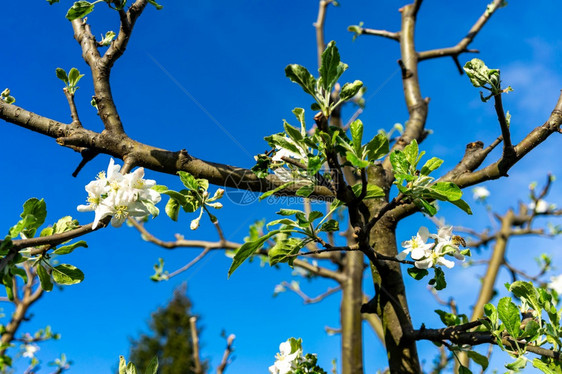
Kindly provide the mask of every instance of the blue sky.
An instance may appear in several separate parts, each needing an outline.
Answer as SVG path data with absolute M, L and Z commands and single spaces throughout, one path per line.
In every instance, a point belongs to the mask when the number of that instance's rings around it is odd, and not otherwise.
M 316 70 L 314 23 L 318 6 L 316 1 L 268 1 L 247 0 L 229 3 L 195 0 L 164 2 L 161 12 L 149 6 L 138 22 L 126 52 L 112 70 L 111 83 L 118 110 L 130 138 L 171 150 L 187 149 L 189 153 L 202 159 L 247 167 L 253 166 L 253 156 L 268 148 L 262 137 L 282 130 L 282 119 L 292 120 L 293 107 L 309 107 L 311 100 L 284 76 L 284 66 L 295 62 Z M 86 276 L 84 283 L 46 294 L 30 311 L 34 316 L 23 328 L 30 332 L 49 324 L 63 336 L 60 341 L 42 344 L 38 357 L 47 363 L 64 351 L 75 363 L 72 373 L 110 373 L 120 354 L 128 354 L 128 338 L 145 329 L 150 313 L 169 299 L 174 288 L 185 281 L 196 313 L 201 315 L 203 352 L 216 368 L 225 344 L 219 333 L 223 330 L 237 335 L 235 358 L 229 373 L 264 373 L 272 363 L 279 344 L 290 336 L 303 337 L 305 351 L 318 353 L 322 365 L 329 369 L 331 360 L 339 355 L 339 338 L 326 336 L 324 326 L 338 327 L 339 296 L 335 295 L 318 304 L 303 307 L 301 299 L 289 292 L 272 299 L 274 285 L 292 278 L 290 269 L 260 268 L 257 263 L 243 265 L 228 281 L 226 275 L 231 260 L 216 251 L 188 272 L 163 284 L 148 280 L 158 256 L 164 258 L 169 271 L 181 267 L 200 252 L 192 249 L 164 250 L 141 240 L 133 228 L 105 229 L 85 237 L 90 248 L 78 250 L 63 260 L 82 269 Z M 70 0 L 50 7 L 46 1 L 4 3 L 1 17 L 4 31 L 0 88 L 9 87 L 19 106 L 62 122 L 70 122 L 69 110 L 54 69 L 76 67 L 84 74 L 76 100 L 82 123 L 91 130 L 102 131 L 102 125 L 89 103 L 93 92 L 88 69 L 65 15 Z M 489 67 L 501 69 L 503 81 L 516 90 L 504 98 L 504 107 L 511 112 L 514 143 L 547 119 L 561 89 L 562 41 L 555 30 L 562 7 L 559 2 L 512 2 L 497 12 L 472 45 Z M 87 195 L 83 188 L 99 171 L 107 168 L 109 156 L 97 156 L 75 179 L 70 175 L 80 160 L 79 155 L 56 144 L 54 140 L 2 122 L 0 141 L 0 157 L 4 180 L 0 202 L 0 227 L 7 229 L 18 221 L 22 203 L 30 197 L 46 198 L 49 224 L 68 214 L 87 224 L 94 216 L 76 211 Z M 327 12 L 326 39 L 336 41 L 343 59 L 350 67 L 343 77 L 344 81 L 362 80 L 367 87 L 367 107 L 361 117 L 370 136 L 407 119 L 398 65 L 399 49 L 396 42 L 364 35 L 353 42 L 346 26 L 364 21 L 366 26 L 397 31 L 401 25 L 398 10 L 406 1 L 346 1 Z M 424 61 L 419 66 L 423 95 L 431 98 L 427 128 L 435 131 L 421 146 L 429 155 L 445 159 L 443 170 L 454 167 L 468 142 L 480 140 L 488 144 L 500 134 L 492 103 L 483 104 L 465 76 L 460 76 L 451 59 Z M 416 39 L 418 50 L 456 45 L 487 6 L 485 0 L 466 3 L 425 1 L 420 11 Z M 555 135 L 512 170 L 509 179 L 486 183 L 499 213 L 527 197 L 527 185 L 534 180 L 543 181 L 546 172 L 560 173 L 557 139 Z M 242 207 L 227 203 L 218 215 L 228 240 L 241 241 L 254 220 L 272 216 L 283 204 L 253 204 Z M 176 232 L 188 238 L 216 240 L 216 234 L 208 220 L 195 233 L 188 230 L 191 217 L 184 215 L 176 224 L 163 215 L 147 226 L 162 239 L 172 240 Z M 442 292 L 442 299 L 460 293 L 459 303 L 467 315 L 475 298 L 474 287 L 466 287 L 467 281 L 476 284 L 482 269 L 457 267 L 447 274 L 451 287 Z M 414 325 L 439 326 L 433 301 L 424 284 L 407 280 L 409 305 L 422 312 L 414 316 Z M 560 245 L 553 241 L 513 240 L 512 263 L 528 264 L 530 258 L 521 256 L 522 250 L 552 253 L 556 263 L 560 263 Z M 100 3 L 88 18 L 96 36 L 118 27 L 118 15 Z M 365 334 L 365 365 L 369 372 L 386 367 L 384 351 L 367 327 Z M 472 218 L 444 206 L 443 213 L 449 223 L 482 228 L 489 225 L 484 207 L 478 205 Z M 417 215 L 399 224 L 398 241 L 410 238 L 422 223 L 432 228 L 430 222 Z M 304 290 L 313 296 L 334 285 L 331 281 L 300 281 Z M 181 188 L 178 178 L 147 171 L 147 177 L 174 188 Z M 430 345 L 420 344 L 421 357 L 429 364 L 433 358 Z M 561 187 L 555 182 L 550 202 L 560 201 Z M 474 55 L 462 55 L 461 64 Z M 495 362 L 500 369 L 504 355 Z M 312 123 L 312 113 L 307 112 L 307 120 Z M 366 292 L 372 291 L 366 277 Z M 353 113 L 346 109 L 344 119 Z

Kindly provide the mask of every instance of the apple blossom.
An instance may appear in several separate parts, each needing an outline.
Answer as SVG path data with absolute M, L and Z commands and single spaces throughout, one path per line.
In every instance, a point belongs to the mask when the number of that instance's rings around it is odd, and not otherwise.
M 157 216 L 158 210 L 155 206 L 161 199 L 160 194 L 152 188 L 157 183 L 153 180 L 149 180 L 143 179 L 144 175 L 144 168 L 139 168 L 132 172 L 124 175 L 120 173 L 121 166 L 115 164 L 114 160 L 110 159 L 107 173 L 102 171 L 98 174 L 97 179 L 89 183 L 85 188 L 88 193 L 87 201 L 89 205 L 78 205 L 77 210 L 81 212 L 95 211 L 95 216 L 92 228 L 95 229 L 98 225 L 100 221 L 107 217 L 112 216 L 111 223 L 114 227 L 119 227 L 129 217 L 143 217 L 149 215 Z
M 528 208 L 533 211 L 537 213 L 546 213 L 550 210 L 555 208 L 556 207 L 554 204 L 550 204 L 545 201 L 546 200 L 539 199 L 539 200 L 529 203 Z
M 423 258 L 427 251 L 434 245 L 426 242 L 430 236 L 429 232 L 427 228 L 422 226 L 418 231 L 417 235 L 410 240 L 402 242 L 402 246 L 406 249 L 399 254 L 395 257 L 399 260 L 404 260 L 408 254 L 412 253 L 412 258 Z
M 292 346 L 290 340 L 288 341 L 281 343 L 279 347 L 279 353 L 276 354 L 276 359 L 275 364 L 269 367 L 269 372 L 272 374 L 286 374 L 290 373 L 293 368 L 293 363 L 296 359 L 302 355 L 302 349 L 296 349 L 295 352 L 292 352 Z

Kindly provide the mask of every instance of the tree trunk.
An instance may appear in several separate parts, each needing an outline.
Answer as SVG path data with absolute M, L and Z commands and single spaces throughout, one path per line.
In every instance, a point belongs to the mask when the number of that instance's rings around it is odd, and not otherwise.
M 363 302 L 362 281 L 364 269 L 363 252 L 348 252 L 345 259 L 344 272 L 346 276 L 346 280 L 342 285 L 342 297 L 340 311 L 341 324 L 342 374 L 363 374 L 362 333 L 362 325 L 361 306 Z
M 369 306 L 376 307 L 376 312 L 379 316 L 383 324 L 390 373 L 421 373 L 415 341 L 409 337 L 413 328 L 407 304 L 403 279 L 399 263 L 386 261 L 378 261 L 373 269 L 375 280 L 376 302 L 370 302 Z M 397 256 L 395 233 L 395 224 L 384 219 L 376 224 L 371 234 L 371 240 L 374 244 L 374 250 L 387 256 Z

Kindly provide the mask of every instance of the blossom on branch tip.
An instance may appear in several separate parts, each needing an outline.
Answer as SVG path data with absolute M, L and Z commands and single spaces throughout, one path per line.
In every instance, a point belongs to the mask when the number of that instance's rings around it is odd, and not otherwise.
M 406 249 L 396 256 L 396 258 L 401 261 L 405 259 L 407 255 L 411 253 L 411 257 L 414 259 L 418 259 L 423 258 L 427 251 L 434 245 L 426 242 L 430 236 L 429 232 L 427 228 L 422 226 L 418 231 L 417 235 L 410 240 L 402 242 L 402 247 Z
M 556 207 L 556 205 L 547 203 L 545 200 L 540 199 L 535 202 L 534 201 L 530 203 L 529 203 L 528 207 L 530 210 L 540 214 L 549 212 L 550 210 L 554 210 Z
M 113 227 L 119 227 L 129 217 L 144 217 L 148 215 L 157 216 L 158 210 L 155 206 L 161 199 L 160 194 L 151 188 L 157 183 L 153 180 L 149 180 L 143 179 L 144 175 L 144 168 L 139 168 L 130 173 L 124 174 L 119 173 L 121 166 L 115 164 L 114 160 L 110 159 L 107 172 L 100 172 L 95 180 L 89 183 L 85 188 L 88 193 L 87 201 L 89 205 L 78 205 L 77 210 L 81 212 L 95 211 L 95 216 L 92 229 L 94 229 L 98 226 L 100 221 L 107 217 L 112 216 L 111 223 Z

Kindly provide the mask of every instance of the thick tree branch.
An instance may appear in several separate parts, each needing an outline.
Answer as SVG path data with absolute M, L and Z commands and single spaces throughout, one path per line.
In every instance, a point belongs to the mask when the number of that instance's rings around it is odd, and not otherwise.
M 36 114 L 14 105 L 9 105 L 0 100 L 0 119 L 56 139 L 59 144 L 69 147 L 83 147 L 95 152 L 106 154 L 122 159 L 134 154 L 137 166 L 141 166 L 154 171 L 175 175 L 179 171 L 186 171 L 198 178 L 208 179 L 211 184 L 259 192 L 269 191 L 285 183 L 272 173 L 266 178 L 258 178 L 251 170 L 233 166 L 205 161 L 191 156 L 184 150 L 173 152 L 138 142 L 124 135 L 107 132 L 98 133 L 71 125 L 65 124 Z M 333 199 L 333 193 L 325 186 L 316 186 L 311 198 Z M 285 195 L 294 196 L 297 190 L 297 186 L 289 186 L 281 192 Z

